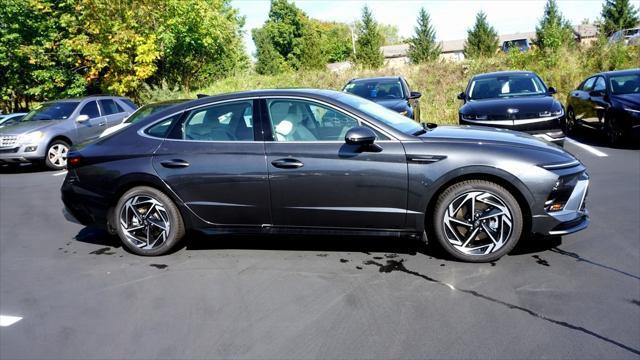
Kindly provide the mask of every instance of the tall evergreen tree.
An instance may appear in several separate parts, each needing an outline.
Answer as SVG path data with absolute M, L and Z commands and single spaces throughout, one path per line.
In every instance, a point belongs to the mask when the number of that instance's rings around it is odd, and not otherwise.
M 638 9 L 631 5 L 630 0 L 606 0 L 603 5 L 601 15 L 603 20 L 601 26 L 601 32 L 607 35 L 611 35 L 613 32 L 627 28 L 634 27 L 640 20 L 638 13 Z
M 436 34 L 435 30 L 431 24 L 430 17 L 425 9 L 421 7 L 417 20 L 418 24 L 415 28 L 415 36 L 410 39 L 409 42 L 410 46 L 408 54 L 409 57 L 413 63 L 422 63 L 435 60 L 440 55 L 441 49 L 440 44 L 436 42 Z
M 362 18 L 360 23 L 357 27 L 356 56 L 355 57 L 357 62 L 371 68 L 378 68 L 384 64 L 384 57 L 380 49 L 383 44 L 383 38 L 379 30 L 378 25 L 373 16 L 369 8 L 365 5 L 362 11 Z
M 464 47 L 464 53 L 467 58 L 475 58 L 494 55 L 498 48 L 498 36 L 496 31 L 487 21 L 486 14 L 481 11 L 476 16 L 476 21 L 472 29 L 467 31 L 467 38 Z
M 562 15 L 558 7 L 556 0 L 547 0 L 545 7 L 543 16 L 536 28 L 536 35 L 538 44 L 542 50 L 554 50 L 564 45 L 569 46 L 575 45 L 574 38 L 574 33 L 571 24 Z

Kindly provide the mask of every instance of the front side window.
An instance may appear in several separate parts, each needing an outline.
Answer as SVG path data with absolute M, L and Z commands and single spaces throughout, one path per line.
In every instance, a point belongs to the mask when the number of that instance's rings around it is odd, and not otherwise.
M 30 112 L 21 119 L 21 121 L 54 120 L 64 120 L 70 117 L 75 110 L 79 103 L 80 102 L 55 102 L 51 103 L 46 103 L 42 104 Z
M 586 80 L 581 87 L 581 90 L 584 91 L 590 91 L 593 89 L 593 85 L 595 81 L 595 79 L 597 78 L 593 77 Z
M 176 137 L 185 140 L 208 141 L 254 141 L 253 124 L 253 109 L 252 100 L 244 101 L 219 104 L 204 108 L 193 110 L 189 112 Z
M 300 100 L 276 99 L 266 101 L 271 121 L 273 134 L 276 141 L 343 141 L 347 131 L 352 128 L 359 126 L 359 122 L 354 118 L 329 107 L 312 102 Z
M 91 101 L 86 104 L 85 104 L 80 113 L 80 115 L 86 115 L 90 118 L 95 118 L 100 117 L 100 114 L 97 105 L 95 101 Z
M 474 100 L 528 96 L 545 94 L 547 90 L 539 77 L 534 74 L 523 73 L 523 74 L 499 75 L 474 79 L 471 84 L 469 90 L 469 99 Z
M 603 77 L 598 77 L 594 85 L 594 86 L 593 90 L 595 91 L 604 92 L 606 89 L 606 85 L 605 81 Z
M 116 102 L 111 99 L 102 99 L 104 100 L 99 100 L 100 104 L 100 106 L 104 114 L 105 115 L 109 115 L 119 113 L 124 111 Z

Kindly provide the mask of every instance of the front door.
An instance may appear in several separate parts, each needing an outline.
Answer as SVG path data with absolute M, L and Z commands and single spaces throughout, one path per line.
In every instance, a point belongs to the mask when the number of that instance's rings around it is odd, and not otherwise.
M 127 114 L 123 108 L 119 105 L 112 99 L 100 99 L 99 102 L 101 112 L 105 118 L 108 127 L 111 127 L 120 124 Z
M 237 225 L 241 226 L 271 224 L 269 204 L 269 188 L 263 142 L 254 140 L 254 121 L 253 100 L 242 100 L 215 104 L 187 111 L 173 127 L 169 135 L 156 152 L 153 158 L 154 169 L 189 208 L 202 219 L 212 224 L 228 226 Z M 153 134 L 154 128 L 148 129 Z
M 267 99 L 263 104 L 267 116 L 265 129 L 266 133 L 272 132 L 274 141 L 265 142 L 271 192 L 271 207 L 274 226 L 297 227 L 368 229 L 401 229 L 405 226 L 407 199 L 407 167 L 404 149 L 401 143 L 378 132 L 377 148 L 363 148 L 345 143 L 344 138 L 348 129 L 365 124 L 353 117 L 329 105 L 313 101 L 281 98 Z
M 600 128 L 603 126 L 605 113 L 607 107 L 607 103 L 604 99 L 606 94 L 606 84 L 605 80 L 602 76 L 598 76 L 594 84 L 593 89 L 589 94 L 589 98 L 586 105 L 584 122 L 588 126 L 595 128 Z
M 89 101 L 81 108 L 79 115 L 87 115 L 90 119 L 80 122 L 76 122 L 76 128 L 79 141 L 82 141 L 98 137 L 107 127 L 106 119 L 101 114 L 98 108 L 96 101 Z

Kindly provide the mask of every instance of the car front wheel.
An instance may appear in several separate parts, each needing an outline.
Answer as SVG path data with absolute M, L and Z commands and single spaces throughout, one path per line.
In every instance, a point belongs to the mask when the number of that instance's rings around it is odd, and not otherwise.
M 45 156 L 45 165 L 49 168 L 55 170 L 60 170 L 65 168 L 67 164 L 67 156 L 70 146 L 64 141 L 60 140 L 56 140 L 51 143 L 48 147 Z
M 453 185 L 448 188 L 439 196 L 435 208 L 433 220 L 433 228 L 439 244 L 452 256 L 457 259 L 470 262 L 487 262 L 495 260 L 510 252 L 515 246 L 520 238 L 523 230 L 523 218 L 522 211 L 517 201 L 509 191 L 495 183 L 482 180 L 468 180 Z
M 114 213 L 115 219 L 114 223 L 117 232 L 124 245 L 131 251 L 139 255 L 154 256 L 166 254 L 181 240 L 185 233 L 184 223 L 178 209 L 168 196 L 155 188 L 142 186 L 133 188 L 122 195 L 117 204 Z

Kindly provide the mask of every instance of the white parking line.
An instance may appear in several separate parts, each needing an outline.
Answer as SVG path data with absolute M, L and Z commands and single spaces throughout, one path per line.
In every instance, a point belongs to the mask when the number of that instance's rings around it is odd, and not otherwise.
M 596 156 L 601 157 L 606 157 L 609 156 L 605 153 L 591 146 L 584 144 L 581 143 L 570 138 L 568 138 L 565 140 L 591 153 Z
M 67 171 L 66 170 L 61 172 L 53 174 L 51 175 L 53 176 L 59 176 L 67 174 Z
M 0 316 L 0 327 L 5 327 L 10 326 L 23 319 L 22 318 L 22 317 L 15 316 L 1 315 Z

